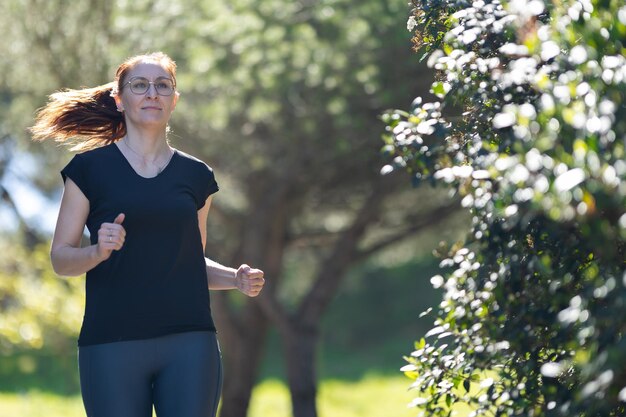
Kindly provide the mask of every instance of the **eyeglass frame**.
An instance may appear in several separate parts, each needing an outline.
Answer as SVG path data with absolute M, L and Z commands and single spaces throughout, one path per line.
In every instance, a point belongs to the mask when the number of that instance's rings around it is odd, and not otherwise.
M 130 79 L 120 87 L 124 88 L 127 84 L 131 84 L 134 80 L 139 79 L 144 79 L 148 83 L 148 87 L 145 92 L 141 93 L 137 93 L 133 91 L 132 87 L 129 88 L 132 94 L 139 95 L 145 95 L 150 89 L 151 84 L 154 86 L 157 81 L 165 79 L 165 80 L 169 80 L 172 84 L 172 92 L 166 95 L 159 93 L 158 88 L 154 87 L 157 94 L 164 97 L 168 97 L 172 95 L 176 90 L 176 85 L 175 81 L 171 78 L 167 77 L 159 77 L 154 80 L 156 81 L 150 81 L 145 77 L 139 76 L 135 76 Z

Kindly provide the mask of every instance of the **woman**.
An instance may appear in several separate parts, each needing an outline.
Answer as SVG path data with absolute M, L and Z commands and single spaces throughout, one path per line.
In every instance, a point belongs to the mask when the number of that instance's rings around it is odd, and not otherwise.
M 211 168 L 198 159 L 170 146 L 167 140 L 168 122 L 178 100 L 175 63 L 163 52 L 129 58 L 118 68 L 114 82 L 91 89 L 63 91 L 52 95 L 49 103 L 39 113 L 32 130 L 35 140 L 54 138 L 61 143 L 82 138 L 74 148 L 80 150 L 61 172 L 65 186 L 51 249 L 52 268 L 60 275 L 74 276 L 86 273 L 86 307 L 78 344 L 80 381 L 84 405 L 89 417 L 151 417 L 153 404 L 158 417 L 203 417 L 215 415 L 221 387 L 221 360 L 210 309 L 208 289 L 238 289 L 249 297 L 258 295 L 264 284 L 263 271 L 243 265 L 236 269 L 225 267 L 204 257 L 207 217 L 213 194 L 219 190 Z M 85 224 L 90 232 L 91 246 L 81 247 L 80 243 Z

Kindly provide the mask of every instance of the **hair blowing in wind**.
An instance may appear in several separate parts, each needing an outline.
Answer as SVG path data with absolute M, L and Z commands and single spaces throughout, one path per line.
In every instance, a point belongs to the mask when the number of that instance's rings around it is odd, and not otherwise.
M 112 94 L 118 94 L 129 71 L 140 62 L 155 62 L 163 66 L 170 74 L 175 81 L 176 73 L 176 64 L 170 57 L 160 51 L 129 58 L 118 67 L 116 73 L 114 81 L 97 87 L 81 89 L 65 89 L 50 95 L 48 103 L 37 112 L 34 125 L 29 129 L 35 141 L 41 141 L 52 139 L 60 143 L 72 145 L 71 150 L 84 151 L 103 146 L 116 141 L 124 137 L 126 133 L 124 114 L 118 110 Z
M 52 138 L 58 142 L 73 144 L 73 150 L 85 150 L 105 145 L 121 138 L 125 135 L 126 129 L 123 114 L 118 111 L 111 93 L 116 83 L 112 82 L 97 87 L 78 90 L 69 89 L 57 92 L 51 95 L 48 104 L 38 111 L 34 126 L 30 128 L 34 140 L 41 141 Z

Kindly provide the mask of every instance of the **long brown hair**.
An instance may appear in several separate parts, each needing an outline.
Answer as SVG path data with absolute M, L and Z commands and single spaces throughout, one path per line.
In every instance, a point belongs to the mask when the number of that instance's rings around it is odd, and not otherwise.
M 51 94 L 48 103 L 36 113 L 35 123 L 29 130 L 33 135 L 32 139 L 36 141 L 51 139 L 61 143 L 72 145 L 71 150 L 83 151 L 103 146 L 114 142 L 122 138 L 126 133 L 126 126 L 123 113 L 118 110 L 113 96 L 120 92 L 124 84 L 126 75 L 135 65 L 145 62 L 154 62 L 161 66 L 176 80 L 176 64 L 170 57 L 160 51 L 155 53 L 138 55 L 127 59 L 117 69 L 114 81 L 97 87 L 76 90 L 72 89 L 67 89 Z

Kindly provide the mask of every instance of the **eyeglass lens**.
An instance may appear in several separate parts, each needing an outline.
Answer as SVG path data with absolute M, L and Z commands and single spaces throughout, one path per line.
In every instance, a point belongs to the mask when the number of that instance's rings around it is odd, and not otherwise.
M 151 82 L 147 79 L 142 77 L 138 77 L 129 81 L 131 91 L 136 94 L 145 94 L 148 90 L 151 84 L 153 84 L 158 95 L 167 96 L 172 94 L 174 90 L 174 86 L 172 80 L 167 78 L 158 78 L 153 82 Z

